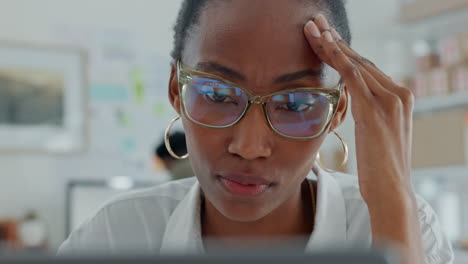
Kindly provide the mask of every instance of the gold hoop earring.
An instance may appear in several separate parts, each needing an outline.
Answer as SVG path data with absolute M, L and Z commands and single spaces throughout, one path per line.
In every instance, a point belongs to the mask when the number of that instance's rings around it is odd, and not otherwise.
M 344 158 L 342 162 L 338 168 L 339 169 L 343 168 L 347 163 L 348 162 L 349 154 L 347 143 L 345 141 L 342 137 L 341 135 L 334 131 L 332 131 L 334 134 L 340 141 L 342 145 L 344 154 Z M 327 172 L 332 173 L 338 172 L 337 171 L 326 168 L 322 165 L 320 157 L 320 153 L 317 153 L 316 161 L 319 166 L 324 170 Z
M 189 156 L 189 154 L 188 153 L 182 156 L 178 156 L 172 149 L 170 145 L 169 135 L 173 125 L 180 119 L 180 115 L 179 117 L 173 119 L 169 124 L 165 131 L 165 135 L 164 140 L 166 148 L 171 156 L 176 159 L 181 160 L 187 159 Z

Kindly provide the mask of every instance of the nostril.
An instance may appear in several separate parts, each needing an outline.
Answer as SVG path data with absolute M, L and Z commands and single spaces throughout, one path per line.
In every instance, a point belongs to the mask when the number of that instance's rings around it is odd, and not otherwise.
M 229 144 L 228 148 L 228 152 L 236 157 L 247 160 L 264 159 L 270 157 L 272 152 L 270 147 L 265 145 L 267 143 L 257 140 L 248 142 L 240 140 L 234 140 Z
M 242 159 L 242 156 L 236 153 L 229 150 L 228 152 L 233 156 L 236 158 L 241 159 Z

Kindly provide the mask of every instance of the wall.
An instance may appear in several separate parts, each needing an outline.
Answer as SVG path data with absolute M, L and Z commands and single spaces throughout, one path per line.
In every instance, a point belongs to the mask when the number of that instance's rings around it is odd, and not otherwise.
M 78 1 L 48 0 L 35 1 L 21 0 L 0 0 L 0 40 L 10 40 L 21 41 L 29 43 L 54 44 L 63 42 L 56 38 L 61 29 L 66 27 L 127 32 L 132 32 L 139 43 L 139 48 L 149 53 L 169 54 L 172 44 L 172 27 L 180 4 L 178 0 L 157 1 L 151 0 L 82 0 Z M 51 247 L 56 248 L 64 238 L 65 192 L 65 184 L 67 180 L 78 174 L 76 164 L 81 164 L 78 158 L 26 153 L 0 153 L 0 218 L 21 217 L 28 208 L 35 208 L 46 221 L 51 231 Z M 113 166 L 108 163 L 96 161 L 97 167 L 100 163 L 103 167 Z M 103 177 L 108 175 L 87 175 L 87 177 Z

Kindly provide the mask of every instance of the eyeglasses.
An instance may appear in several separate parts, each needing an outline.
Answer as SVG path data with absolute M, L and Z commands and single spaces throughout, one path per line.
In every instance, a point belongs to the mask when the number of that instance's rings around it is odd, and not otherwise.
M 338 106 L 342 89 L 342 81 L 334 87 L 329 89 L 321 88 L 298 88 L 285 90 L 262 96 L 253 95 L 238 85 L 215 75 L 194 70 L 178 61 L 177 65 L 178 79 L 180 95 L 185 114 L 193 122 L 203 127 L 219 129 L 231 127 L 238 123 L 245 115 L 252 104 L 262 105 L 263 112 L 268 123 L 272 130 L 279 135 L 289 139 L 298 140 L 312 139 L 320 136 L 329 126 Z

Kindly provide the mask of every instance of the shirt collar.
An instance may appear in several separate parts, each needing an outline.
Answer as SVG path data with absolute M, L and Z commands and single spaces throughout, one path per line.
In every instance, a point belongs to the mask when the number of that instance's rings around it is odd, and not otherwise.
M 347 229 L 345 200 L 340 186 L 334 177 L 317 166 L 315 166 L 312 171 L 312 175 L 316 175 L 318 184 L 317 191 L 317 201 L 314 230 L 310 237 L 306 247 L 306 251 L 310 251 L 331 246 L 336 246 L 336 243 L 343 243 L 347 238 L 346 233 Z
M 333 176 L 316 166 L 308 176 L 308 178 L 317 177 L 318 184 L 317 191 L 317 201 L 314 232 L 311 235 L 305 250 L 306 252 L 335 245 L 338 243 L 346 241 L 346 214 L 345 201 L 340 186 Z M 184 198 L 174 210 L 167 223 L 161 246 L 160 253 L 164 254 L 177 253 L 182 253 L 187 254 L 204 252 L 203 242 L 201 234 L 201 189 L 197 180 Z
M 164 254 L 183 253 L 185 254 L 200 253 L 204 252 L 203 242 L 201 232 L 201 189 L 197 180 L 190 189 L 188 193 L 175 209 L 174 211 L 168 220 L 163 237 L 161 246 L 160 253 Z

